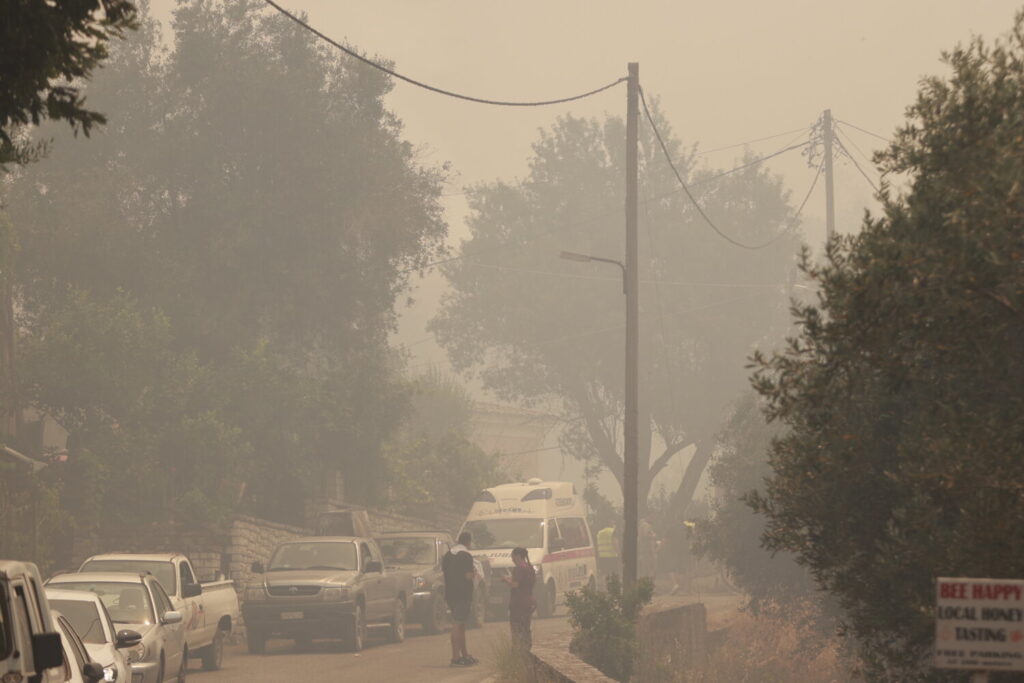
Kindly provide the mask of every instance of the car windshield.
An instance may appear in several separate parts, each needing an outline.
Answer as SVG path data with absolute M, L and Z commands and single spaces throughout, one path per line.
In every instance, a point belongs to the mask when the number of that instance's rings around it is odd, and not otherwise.
M 520 518 L 518 519 L 504 519 L 474 520 L 467 522 L 463 529 L 472 535 L 474 549 L 480 549 L 513 548 L 517 547 L 534 548 L 543 547 L 543 531 L 542 520 L 538 518 Z
M 399 566 L 414 565 L 432 566 L 436 564 L 436 544 L 433 538 L 413 537 L 385 537 L 377 540 L 386 564 Z
M 50 584 L 55 588 L 66 590 L 78 590 L 91 592 L 99 596 L 114 623 L 143 624 L 155 624 L 154 615 L 147 589 L 141 582 L 84 582 L 62 582 Z
M 102 624 L 102 618 L 94 603 L 88 600 L 50 599 L 49 602 L 52 608 L 62 613 L 68 620 L 84 642 L 92 644 L 102 644 L 108 642 Z
M 90 560 L 83 565 L 80 571 L 85 572 L 122 572 L 136 574 L 149 573 L 154 576 L 168 594 L 172 595 L 176 593 L 176 576 L 174 564 L 168 561 L 151 561 L 127 559 L 110 559 L 108 560 Z
M 268 566 L 268 571 L 305 570 L 314 569 L 337 570 L 349 570 L 353 571 L 357 569 L 357 557 L 355 543 L 346 541 L 344 542 L 304 542 L 288 543 L 280 546 L 274 554 Z

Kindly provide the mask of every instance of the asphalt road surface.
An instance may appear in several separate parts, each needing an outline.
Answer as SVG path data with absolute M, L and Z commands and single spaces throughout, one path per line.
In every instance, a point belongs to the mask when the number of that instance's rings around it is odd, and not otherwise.
M 244 645 L 228 647 L 225 653 L 223 669 L 216 672 L 203 672 L 196 660 L 191 663 L 189 679 L 193 683 L 252 683 L 289 681 L 318 683 L 351 680 L 367 683 L 479 683 L 495 673 L 492 664 L 496 647 L 508 634 L 508 622 L 490 622 L 482 629 L 468 630 L 467 635 L 469 651 L 481 661 L 477 666 L 462 668 L 450 667 L 450 642 L 448 634 L 421 635 L 418 627 L 410 624 L 405 642 L 398 644 L 387 643 L 383 633 L 373 633 L 362 653 L 345 653 L 336 641 L 315 641 L 308 652 L 298 652 L 292 640 L 272 640 L 268 642 L 266 655 L 249 655 Z M 534 642 L 543 639 L 544 635 L 569 630 L 565 616 L 546 619 L 534 619 Z

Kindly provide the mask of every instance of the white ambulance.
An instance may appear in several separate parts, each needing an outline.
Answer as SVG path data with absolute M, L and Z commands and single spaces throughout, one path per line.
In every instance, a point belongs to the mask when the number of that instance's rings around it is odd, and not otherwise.
M 462 528 L 472 534 L 472 551 L 474 555 L 488 558 L 492 568 L 491 583 L 488 594 L 494 612 L 508 605 L 509 588 L 499 578 L 510 573 L 513 565 L 509 554 L 514 547 L 525 547 L 537 574 L 535 592 L 538 616 L 551 616 L 562 602 L 565 593 L 587 586 L 596 587 L 596 555 L 591 534 L 586 519 L 584 503 L 571 482 L 546 482 L 539 479 L 531 479 L 523 483 L 512 483 L 485 489 L 478 495 Z

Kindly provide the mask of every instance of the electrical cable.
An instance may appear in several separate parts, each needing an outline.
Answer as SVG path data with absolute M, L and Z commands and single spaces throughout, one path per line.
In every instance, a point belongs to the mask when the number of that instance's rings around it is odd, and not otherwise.
M 870 157 L 858 146 L 853 138 L 845 131 L 840 127 L 836 127 L 837 134 L 842 135 L 849 144 L 850 144 L 866 163 L 873 163 Z
M 838 144 L 840 151 L 852 162 L 854 166 L 877 194 L 880 190 L 861 167 L 857 161 L 844 145 L 840 136 L 836 136 L 835 140 Z
M 795 223 L 796 219 L 800 216 L 812 193 L 823 170 L 824 166 L 824 160 L 822 160 L 821 164 L 819 164 L 817 171 L 807 192 L 804 197 L 804 198 L 796 212 L 794 214 L 792 223 Z
M 753 166 L 792 150 L 807 147 L 810 143 L 809 141 L 801 143 L 789 145 L 773 153 L 761 157 L 726 171 L 721 172 L 712 176 L 693 182 L 692 185 L 700 185 L 705 184 Z
M 695 181 L 692 185 L 703 185 L 737 172 L 756 165 L 790 151 L 803 148 L 810 144 L 809 142 L 794 144 L 791 139 L 786 145 L 776 151 L 709 177 Z M 520 245 L 504 244 L 485 248 L 469 254 L 463 254 L 446 258 L 419 266 L 404 269 L 398 274 L 405 274 L 429 269 L 452 262 L 463 260 L 471 256 Z M 583 219 L 565 224 L 555 225 L 548 231 L 542 232 L 538 236 L 549 234 L 559 229 L 585 223 L 611 213 L 621 211 L 621 207 L 616 206 L 593 214 Z M 682 190 L 674 190 L 661 194 L 642 198 L 638 201 L 645 205 L 677 194 Z M 778 137 L 794 132 L 803 133 L 810 128 L 804 128 L 796 131 L 791 131 L 771 137 Z M 465 193 L 465 192 L 441 195 L 448 196 Z
M 332 39 L 282 7 L 273 0 L 263 1 L 300 26 L 346 54 L 368 65 L 393 77 L 426 90 L 458 99 L 483 104 L 516 107 L 530 107 L 554 105 L 580 100 L 600 93 L 626 81 L 627 77 L 622 77 L 613 82 L 587 92 L 567 97 L 550 100 L 534 101 L 510 101 L 494 100 L 465 95 L 434 86 L 425 83 L 404 75 L 368 58 Z
M 887 138 L 843 120 L 835 119 L 833 120 L 844 125 L 849 126 L 863 133 L 870 135 L 879 139 L 886 142 L 890 142 L 891 141 Z
M 722 238 L 735 246 L 752 251 L 766 248 L 780 239 L 788 233 L 781 232 L 762 244 L 754 245 L 741 242 L 731 237 L 719 229 L 706 213 L 697 201 L 686 184 L 671 157 L 666 144 L 654 121 L 645 99 L 643 89 L 640 88 L 639 93 L 641 102 L 647 119 L 650 124 L 667 162 L 688 198 L 709 227 Z
M 809 125 L 805 127 L 788 131 L 743 142 L 702 151 L 695 154 L 695 156 L 701 156 L 721 151 L 742 147 L 759 142 L 765 141 L 782 137 L 795 133 L 802 133 L 810 129 Z
M 697 181 L 692 185 L 701 185 L 709 183 L 739 171 L 759 164 L 767 160 L 793 150 L 805 147 L 810 143 L 793 144 L 791 140 L 786 146 L 774 152 L 741 165 Z M 403 270 L 398 274 L 403 274 L 430 269 L 434 267 L 456 261 L 460 261 L 472 256 L 520 245 L 508 244 L 501 244 L 475 251 L 471 254 L 462 254 Z M 550 230 L 541 233 L 537 236 L 549 234 L 559 229 L 584 223 L 621 210 L 620 206 L 601 211 L 585 218 L 565 224 L 553 225 Z M 645 205 L 677 194 L 682 190 L 675 190 L 668 192 L 639 199 L 640 203 Z M 803 133 L 806 129 L 802 129 L 798 132 Z

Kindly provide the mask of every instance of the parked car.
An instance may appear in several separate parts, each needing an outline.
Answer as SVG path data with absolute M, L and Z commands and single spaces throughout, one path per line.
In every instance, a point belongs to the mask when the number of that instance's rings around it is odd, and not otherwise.
M 64 574 L 50 579 L 47 586 L 64 590 L 88 591 L 97 595 L 107 609 L 113 622 L 118 628 L 137 631 L 143 637 L 138 644 L 128 650 L 133 672 L 133 683 L 165 683 L 170 680 L 182 683 L 186 678 L 188 653 L 182 614 L 174 610 L 169 597 L 153 575 L 106 572 Z M 168 677 L 173 671 L 173 679 Z
M 409 621 L 420 624 L 427 633 L 437 633 L 447 628 L 451 624 L 444 594 L 444 579 L 441 563 L 443 557 L 455 543 L 447 531 L 423 531 L 402 531 L 386 532 L 376 537 L 382 552 L 386 568 L 407 570 L 412 574 L 413 590 L 408 616 Z M 480 627 L 485 623 L 488 604 L 488 587 L 491 573 L 489 560 L 484 556 L 480 562 L 483 572 L 474 588 L 469 627 Z
M 362 650 L 369 627 L 386 627 L 391 642 L 401 642 L 405 636 L 406 609 L 412 592 L 411 575 L 407 572 L 385 570 L 378 544 L 371 537 L 301 537 L 278 545 L 266 567 L 256 562 L 251 569 L 256 575 L 245 591 L 242 609 L 250 653 L 263 653 L 267 639 L 273 636 L 295 639 L 301 648 L 316 638 L 342 639 L 349 651 Z
M 107 554 L 90 557 L 80 566 L 80 571 L 127 572 L 136 573 L 149 572 L 158 580 L 170 598 L 174 609 L 183 615 L 185 634 L 189 655 L 201 658 L 204 670 L 217 670 L 222 665 L 225 641 L 238 621 L 239 604 L 233 581 L 225 580 L 198 583 L 191 561 L 184 555 L 173 553 L 159 554 Z
M 65 662 L 62 680 L 72 683 L 98 683 L 105 680 L 104 668 L 98 663 L 93 661 L 80 637 L 66 618 L 57 610 L 51 610 L 51 615 L 58 629 L 62 644 Z
M 113 623 L 105 606 L 97 594 L 92 592 L 64 590 L 48 586 L 45 591 L 52 609 L 62 613 L 81 639 L 92 661 L 98 662 L 103 670 L 103 681 L 132 681 L 132 668 L 127 651 L 138 645 L 142 639 L 141 633 L 130 629 L 117 630 Z
M 0 629 L 3 633 L 0 643 L 0 679 L 15 681 L 26 680 L 30 683 L 48 683 L 65 680 L 65 662 L 61 637 L 56 628 L 37 567 L 31 562 L 0 560 Z

